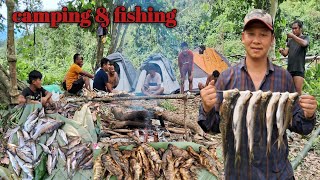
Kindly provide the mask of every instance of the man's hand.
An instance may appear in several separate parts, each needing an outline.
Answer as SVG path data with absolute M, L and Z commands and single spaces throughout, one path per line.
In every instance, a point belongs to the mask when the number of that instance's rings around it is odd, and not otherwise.
M 287 36 L 287 38 L 293 38 L 295 35 L 292 33 L 288 33 Z
M 284 50 L 284 48 L 279 48 L 279 52 L 282 54 Z
M 214 80 L 212 80 L 207 86 L 200 91 L 200 94 L 202 101 L 204 111 L 207 113 L 216 105 L 217 99 L 216 89 L 214 84 L 215 84 Z
M 48 99 L 46 97 L 42 97 L 41 100 L 41 104 L 44 106 L 47 102 Z
M 301 95 L 299 101 L 299 103 L 301 107 L 304 112 L 304 116 L 307 118 L 310 118 L 315 114 L 317 106 L 317 102 L 315 98 L 316 97 L 314 97 L 310 95 Z

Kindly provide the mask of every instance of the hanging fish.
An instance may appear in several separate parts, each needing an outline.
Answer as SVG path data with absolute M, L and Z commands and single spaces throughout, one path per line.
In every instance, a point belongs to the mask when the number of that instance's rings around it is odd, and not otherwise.
M 240 95 L 236 103 L 234 110 L 232 123 L 232 127 L 234 135 L 234 142 L 236 162 L 239 160 L 240 160 L 240 150 L 241 142 L 242 130 L 241 132 L 242 125 L 243 113 L 245 106 L 247 102 L 250 98 L 252 94 L 251 93 L 250 91 L 242 91 L 241 90 Z
M 276 114 L 276 119 L 279 138 L 278 136 L 278 148 L 279 150 L 280 146 L 283 142 L 283 136 L 280 136 L 280 132 L 282 128 L 283 129 L 284 118 L 285 108 L 286 103 L 289 97 L 289 92 L 284 92 L 286 93 L 281 93 L 281 97 L 280 97 Z
M 259 107 L 259 105 L 262 95 L 263 92 L 260 90 L 259 91 L 253 92 L 252 91 L 252 96 L 249 102 L 248 108 L 247 109 L 246 124 L 248 137 L 249 155 L 249 163 L 251 163 L 251 161 L 253 158 L 253 152 L 254 134 L 255 126 L 256 122 L 255 121 L 256 115 L 258 111 Z
M 222 135 L 223 153 L 224 160 L 226 160 L 227 148 L 228 144 L 227 139 L 227 133 L 228 135 L 231 128 L 232 120 L 232 111 L 237 99 L 239 95 L 239 90 L 237 89 L 231 89 L 233 90 L 229 90 L 223 91 L 223 100 L 222 104 L 220 108 L 220 112 L 219 112 L 221 119 L 219 128 Z
M 278 102 L 280 98 L 280 92 L 273 92 L 268 104 L 266 112 L 266 117 L 267 135 L 267 154 L 269 154 L 271 150 L 271 141 L 273 126 L 274 122 L 274 118 Z

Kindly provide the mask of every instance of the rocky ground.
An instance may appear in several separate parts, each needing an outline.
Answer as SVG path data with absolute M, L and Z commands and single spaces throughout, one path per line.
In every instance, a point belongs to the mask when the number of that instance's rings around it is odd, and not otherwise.
M 295 174 L 295 178 L 300 180 L 301 179 L 320 179 L 320 137 L 318 137 L 310 150 L 307 155 L 294 172 Z M 296 133 L 291 133 L 291 138 L 289 138 L 289 148 L 290 146 L 289 159 L 290 161 L 294 160 L 296 156 L 300 153 L 303 148 L 305 144 L 309 139 L 310 135 L 306 136 L 303 136 Z M 188 107 L 187 112 L 188 118 L 192 120 L 197 121 L 198 115 L 198 110 L 200 102 L 200 98 L 199 96 L 194 99 L 187 102 Z M 179 100 L 166 100 L 168 101 L 177 108 L 175 112 L 183 115 L 184 106 L 183 105 L 183 101 Z M 216 135 L 217 144 L 221 144 L 220 134 Z M 316 127 L 320 124 L 319 115 L 318 111 L 318 115 Z

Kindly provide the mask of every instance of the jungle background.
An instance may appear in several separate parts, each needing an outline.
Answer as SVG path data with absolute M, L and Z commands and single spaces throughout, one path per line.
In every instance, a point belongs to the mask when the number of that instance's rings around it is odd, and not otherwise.
M 317 55 L 320 50 L 320 0 L 217 0 L 201 0 L 197 1 L 185 0 L 174 1 L 170 0 L 155 0 L 151 1 L 141 0 L 112 0 L 95 1 L 91 0 L 76 0 L 72 1 L 62 0 L 56 1 L 59 6 L 68 6 L 70 10 L 81 11 L 88 9 L 95 9 L 100 6 L 105 6 L 111 13 L 117 5 L 125 5 L 131 12 L 137 4 L 144 9 L 150 6 L 165 12 L 170 11 L 175 7 L 178 11 L 176 19 L 178 23 L 175 28 L 167 28 L 162 24 L 114 24 L 109 26 L 105 44 L 101 43 L 96 33 L 98 24 L 94 23 L 90 28 L 81 28 L 76 24 L 60 24 L 58 29 L 50 28 L 48 24 L 15 24 L 15 35 L 14 40 L 7 41 L 7 35 L 10 24 L 0 11 L 0 95 L 1 109 L 6 109 L 10 101 L 10 82 L 10 64 L 7 57 L 7 45 L 13 43 L 16 57 L 16 75 L 19 87 L 26 82 L 29 72 L 34 69 L 39 70 L 44 75 L 43 84 L 60 84 L 73 60 L 73 55 L 80 52 L 85 60 L 84 70 L 91 72 L 96 68 L 101 57 L 117 51 L 122 53 L 138 68 L 147 57 L 155 53 L 161 53 L 171 60 L 175 71 L 178 76 L 177 58 L 181 42 L 186 41 L 189 45 L 190 49 L 194 49 L 203 44 L 209 47 L 213 47 L 227 58 L 233 64 L 239 62 L 240 57 L 245 55 L 243 46 L 241 42 L 241 35 L 244 16 L 255 7 L 267 10 L 274 18 L 276 43 L 275 48 L 275 63 L 286 68 L 286 61 L 280 59 L 278 48 L 286 46 L 286 33 L 291 31 L 291 23 L 298 18 L 304 22 L 304 34 L 308 35 L 310 39 L 307 55 L 312 56 Z M 305 83 L 303 91 L 316 96 L 320 105 L 320 63 L 308 62 Z M 320 153 L 320 138 L 318 137 L 314 142 L 309 154 L 302 165 L 298 167 L 298 177 L 316 177 L 308 172 L 311 168 L 316 168 L 314 172 L 319 171 Z M 44 2 L 40 0 L 0 0 L 0 7 L 5 6 L 8 2 L 14 3 L 14 11 L 41 11 Z M 293 144 L 293 148 L 296 154 L 302 149 L 304 143 L 308 140 L 310 136 L 298 136 L 297 144 Z M 319 105 L 317 114 L 319 118 Z M 169 101 L 168 107 L 172 106 Z

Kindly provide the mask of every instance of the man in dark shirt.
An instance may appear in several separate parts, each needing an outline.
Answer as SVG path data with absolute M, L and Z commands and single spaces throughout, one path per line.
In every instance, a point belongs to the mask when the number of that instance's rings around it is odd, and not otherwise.
M 106 72 L 108 71 L 110 64 L 110 60 L 106 58 L 102 58 L 100 63 L 101 65 L 101 69 L 96 73 L 94 77 L 93 88 L 98 90 L 105 91 L 107 92 L 108 76 Z
M 305 35 L 302 34 L 302 30 L 303 24 L 300 20 L 297 20 L 292 23 L 292 32 L 294 33 L 289 33 L 288 32 L 287 37 L 289 40 L 286 49 L 280 48 L 279 50 L 282 55 L 286 57 L 288 54 L 288 65 L 287 69 L 290 73 L 293 78 L 294 82 L 297 92 L 301 95 L 302 91 L 305 69 L 305 60 L 308 44 L 309 46 L 309 37 Z
M 269 90 L 273 92 L 295 92 L 295 89 L 292 78 L 289 72 L 273 64 L 268 58 L 268 52 L 274 40 L 272 17 L 262 10 L 256 9 L 247 14 L 244 21 L 244 28 L 242 34 L 242 39 L 246 52 L 246 57 L 239 63 L 221 73 L 216 83 L 212 80 L 200 93 L 202 100 L 200 111 L 200 115 L 198 123 L 204 131 L 220 132 L 219 129 L 220 120 L 219 109 L 223 98 L 221 93 L 217 93 L 217 90 L 221 91 L 236 88 L 242 91 L 248 90 L 253 91 L 261 90 L 265 92 Z M 246 120 L 246 116 L 243 116 L 241 130 L 242 134 L 240 152 L 241 160 L 235 163 L 234 135 L 231 129 L 226 136 L 226 140 L 228 147 L 226 151 L 228 157 L 225 162 L 225 179 L 257 179 L 261 180 L 272 179 L 293 179 L 294 175 L 292 167 L 288 159 L 288 143 L 286 133 L 284 136 L 284 145 L 279 150 L 276 143 L 278 131 L 274 124 L 271 141 L 271 151 L 267 156 L 266 139 L 266 130 L 265 123 L 257 116 L 255 120 L 256 124 L 254 131 L 253 160 L 249 164 L 249 156 Z M 317 103 L 314 97 L 310 95 L 301 95 L 294 105 L 292 123 L 288 129 L 301 134 L 307 134 L 311 132 L 315 124 L 316 119 L 315 114 Z M 238 113 L 246 113 L 246 107 L 244 111 Z
M 41 85 L 42 83 L 41 78 L 42 80 L 42 74 L 38 71 L 34 70 L 29 73 L 29 77 L 28 82 L 30 85 L 22 91 L 22 93 L 19 97 L 19 102 L 20 104 L 29 103 L 40 103 L 44 106 L 49 102 L 52 94 L 44 89 Z

